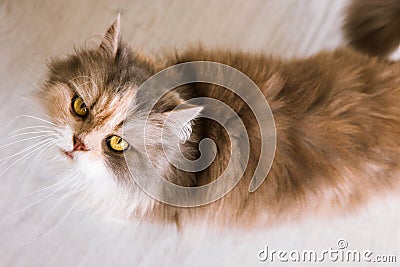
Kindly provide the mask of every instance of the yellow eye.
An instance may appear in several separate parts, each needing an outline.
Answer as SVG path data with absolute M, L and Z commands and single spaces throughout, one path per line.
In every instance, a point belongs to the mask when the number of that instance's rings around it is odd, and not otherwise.
M 73 110 L 76 114 L 77 115 L 81 117 L 85 117 L 87 115 L 88 111 L 87 107 L 82 98 L 80 97 L 74 97 L 72 101 L 72 106 Z
M 116 135 L 113 135 L 107 139 L 107 143 L 109 147 L 113 150 L 118 152 L 122 152 L 129 148 L 129 144 L 127 141 L 120 137 Z

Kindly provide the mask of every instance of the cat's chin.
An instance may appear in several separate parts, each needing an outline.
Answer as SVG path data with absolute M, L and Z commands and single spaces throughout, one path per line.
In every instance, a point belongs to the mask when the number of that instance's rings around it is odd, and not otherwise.
M 58 154 L 61 158 L 62 165 L 58 171 L 65 172 L 65 176 L 73 177 L 74 182 L 71 182 L 73 189 L 70 191 L 77 192 L 76 196 L 83 208 L 91 210 L 93 212 L 100 213 L 108 217 L 117 218 L 127 220 L 131 218 L 134 214 L 141 216 L 148 211 L 152 209 L 154 201 L 144 193 L 134 188 L 129 188 L 118 183 L 118 180 L 113 172 L 107 166 L 102 158 L 92 151 L 86 152 L 72 152 L 72 158 L 64 148 L 58 148 Z

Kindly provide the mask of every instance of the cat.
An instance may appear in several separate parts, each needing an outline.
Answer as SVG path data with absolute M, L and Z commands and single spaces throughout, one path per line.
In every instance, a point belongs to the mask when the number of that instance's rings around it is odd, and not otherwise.
M 231 226 L 244 228 L 261 227 L 288 220 L 297 220 L 308 214 L 328 216 L 352 212 L 372 198 L 394 190 L 399 187 L 400 155 L 400 64 L 383 59 L 394 47 L 398 40 L 386 32 L 366 27 L 360 30 L 363 20 L 376 21 L 383 19 L 385 11 L 398 12 L 392 23 L 397 23 L 400 12 L 391 6 L 398 6 L 399 1 L 354 1 L 350 7 L 344 28 L 350 41 L 350 46 L 322 52 L 307 58 L 285 60 L 265 55 L 237 51 L 204 49 L 200 46 L 190 48 L 185 51 L 168 53 L 161 58 L 154 58 L 128 46 L 121 37 L 119 16 L 107 31 L 98 47 L 78 49 L 66 57 L 53 59 L 49 62 L 47 78 L 37 95 L 51 118 L 56 132 L 55 141 L 62 157 L 84 189 L 83 198 L 98 210 L 129 218 L 138 218 L 142 220 L 175 224 L 179 227 L 196 222 L 205 222 L 210 225 Z M 175 133 L 186 133 L 180 145 L 171 148 L 174 152 L 182 151 L 187 158 L 193 160 L 200 157 L 199 142 L 206 138 L 212 139 L 217 146 L 215 159 L 208 168 L 197 172 L 189 172 L 173 167 L 163 153 L 159 139 L 152 138 L 149 151 L 124 139 L 122 133 L 124 121 L 139 88 L 148 78 L 171 66 L 192 61 L 210 61 L 228 65 L 246 74 L 260 89 L 271 109 L 276 129 L 276 148 L 274 160 L 267 178 L 255 192 L 249 192 L 248 188 L 260 156 L 261 133 L 251 108 L 235 94 L 219 86 L 205 83 L 196 83 L 179 87 L 167 93 L 155 106 L 149 118 L 149 125 L 156 136 L 163 126 Z M 184 102 L 195 97 L 204 97 L 218 100 L 230 106 L 243 121 L 249 136 L 250 148 L 249 162 L 239 183 L 224 197 L 211 203 L 197 207 L 178 207 L 155 200 L 138 187 L 125 161 L 125 153 L 148 154 L 165 179 L 177 185 L 188 187 L 203 186 L 216 180 L 223 172 L 233 154 L 242 152 L 231 150 L 229 135 L 218 123 L 202 117 L 202 107 Z M 187 123 L 178 129 L 173 128 L 175 124 L 162 126 L 170 114 Z M 143 132 L 143 124 L 133 124 L 131 131 Z M 382 6 L 383 14 L 372 12 Z M 359 11 L 366 8 L 372 11 L 367 14 Z M 137 162 L 136 168 L 141 171 L 141 163 Z M 379 40 L 371 40 L 370 36 L 378 36 Z M 377 58 L 366 54 L 383 56 Z

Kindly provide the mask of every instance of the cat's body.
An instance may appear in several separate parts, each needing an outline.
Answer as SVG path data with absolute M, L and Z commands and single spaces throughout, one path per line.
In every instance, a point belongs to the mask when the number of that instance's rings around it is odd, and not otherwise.
M 296 217 L 312 212 L 330 213 L 335 208 L 347 212 L 364 202 L 370 197 L 399 186 L 400 166 L 400 104 L 400 64 L 362 55 L 349 48 L 344 48 L 331 52 L 323 52 L 306 59 L 294 60 L 279 60 L 264 56 L 218 51 L 207 51 L 200 48 L 191 50 L 176 57 L 172 64 L 202 60 L 223 63 L 238 69 L 250 77 L 259 87 L 268 101 L 274 115 L 277 134 L 277 144 L 275 158 L 267 179 L 255 193 L 248 193 L 248 187 L 258 159 L 260 138 L 257 123 L 243 103 L 220 87 L 209 85 L 198 85 L 193 88 L 192 97 L 203 96 L 215 98 L 234 106 L 246 124 L 252 146 L 251 163 L 240 183 L 224 199 L 201 208 L 189 209 L 172 208 L 162 204 L 162 209 L 176 212 L 176 218 L 180 214 L 193 213 L 202 218 L 206 212 L 208 218 L 220 222 L 250 225 L 254 223 L 276 222 L 277 217 Z M 195 178 L 204 182 L 220 175 L 221 164 L 217 160 L 208 171 L 200 174 Z M 227 142 L 221 132 L 206 125 L 207 136 L 222 144 Z M 230 156 L 229 147 L 220 151 L 221 162 L 226 162 Z
M 44 101 L 54 122 L 62 128 L 63 144 L 59 147 L 72 161 L 72 167 L 80 170 L 90 200 L 107 210 L 115 208 L 129 217 L 136 217 L 164 222 L 169 221 L 181 226 L 191 221 L 208 221 L 220 225 L 261 226 L 309 213 L 348 212 L 373 197 L 399 186 L 400 158 L 400 64 L 364 55 L 349 48 L 343 48 L 330 52 L 323 52 L 305 59 L 282 60 L 260 55 L 194 48 L 184 52 L 153 60 L 133 51 L 120 41 L 118 19 L 107 33 L 100 47 L 96 49 L 80 51 L 66 59 L 53 61 L 50 65 L 50 76 L 42 92 Z M 125 114 L 139 86 L 154 74 L 172 65 L 192 61 L 211 61 L 225 64 L 235 68 L 249 76 L 258 86 L 270 105 L 276 125 L 277 141 L 274 162 L 266 180 L 257 191 L 250 193 L 248 187 L 259 157 L 260 134 L 258 125 L 248 107 L 236 96 L 221 87 L 200 83 L 178 89 L 164 98 L 153 114 L 155 121 L 165 119 L 165 114 L 184 100 L 199 96 L 217 99 L 224 102 L 235 110 L 245 123 L 249 137 L 251 148 L 250 160 L 244 176 L 233 190 L 221 199 L 204 206 L 193 208 L 174 207 L 154 200 L 137 187 L 128 170 L 122 153 L 110 147 L 110 136 L 120 136 Z M 208 169 L 195 173 L 184 172 L 172 167 L 163 168 L 163 177 L 176 184 L 186 186 L 198 186 L 206 184 L 218 178 L 232 154 L 241 152 L 230 150 L 230 141 L 225 132 L 215 123 L 198 117 L 198 111 L 190 106 L 188 115 L 193 124 L 191 137 L 180 148 L 192 159 L 198 156 L 198 141 L 207 138 L 213 139 L 218 147 L 216 159 Z M 164 158 L 158 155 L 158 144 L 154 144 L 154 160 L 165 166 Z M 73 110 L 77 97 L 85 103 L 82 110 Z

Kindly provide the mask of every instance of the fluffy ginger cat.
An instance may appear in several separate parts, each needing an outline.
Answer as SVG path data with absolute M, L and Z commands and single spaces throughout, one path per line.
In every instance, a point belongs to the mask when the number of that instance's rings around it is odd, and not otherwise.
M 195 47 L 154 59 L 132 49 L 121 39 L 119 17 L 108 30 L 99 47 L 91 49 L 83 48 L 64 58 L 53 59 L 49 64 L 48 76 L 38 95 L 52 120 L 56 132 L 55 139 L 61 155 L 84 188 L 83 198 L 100 210 L 139 219 L 161 222 L 170 222 L 180 226 L 196 221 L 220 225 L 232 225 L 240 227 L 259 227 L 286 220 L 297 219 L 306 214 L 346 213 L 364 204 L 373 196 L 378 196 L 399 186 L 400 155 L 400 64 L 367 54 L 386 56 L 400 41 L 398 34 L 399 1 L 377 1 L 355 1 L 349 8 L 345 29 L 351 45 L 366 53 L 358 52 L 349 47 L 320 53 L 304 59 L 283 60 L 260 54 L 206 49 Z M 191 61 L 210 61 L 228 65 L 246 74 L 260 89 L 271 109 L 276 129 L 276 150 L 272 166 L 266 179 L 255 192 L 249 192 L 249 186 L 260 156 L 260 129 L 251 109 L 236 95 L 220 86 L 204 83 L 195 83 L 179 87 L 167 93 L 152 110 L 148 123 L 156 131 L 161 129 L 167 115 L 173 114 L 179 120 L 187 122 L 181 129 L 172 129 L 179 133 L 185 132 L 184 141 L 169 150 L 182 151 L 187 158 L 193 160 L 200 156 L 199 141 L 208 138 L 216 144 L 216 155 L 211 165 L 198 172 L 185 171 L 172 166 L 160 149 L 155 137 L 146 151 L 123 137 L 122 129 L 129 107 L 135 100 L 137 90 L 149 77 L 170 66 Z M 202 116 L 202 107 L 184 103 L 187 99 L 204 97 L 218 100 L 231 107 L 243 122 L 249 136 L 250 152 L 249 161 L 242 178 L 234 188 L 223 197 L 211 203 L 197 207 L 178 207 L 155 200 L 138 187 L 127 165 L 124 154 L 129 153 L 151 157 L 151 161 L 158 166 L 163 178 L 177 185 L 188 187 L 198 187 L 215 181 L 223 172 L 232 156 L 242 151 L 231 151 L 232 140 L 219 124 Z M 143 125 L 139 124 L 132 131 L 142 131 Z M 141 171 L 141 162 L 136 162 L 136 168 Z

